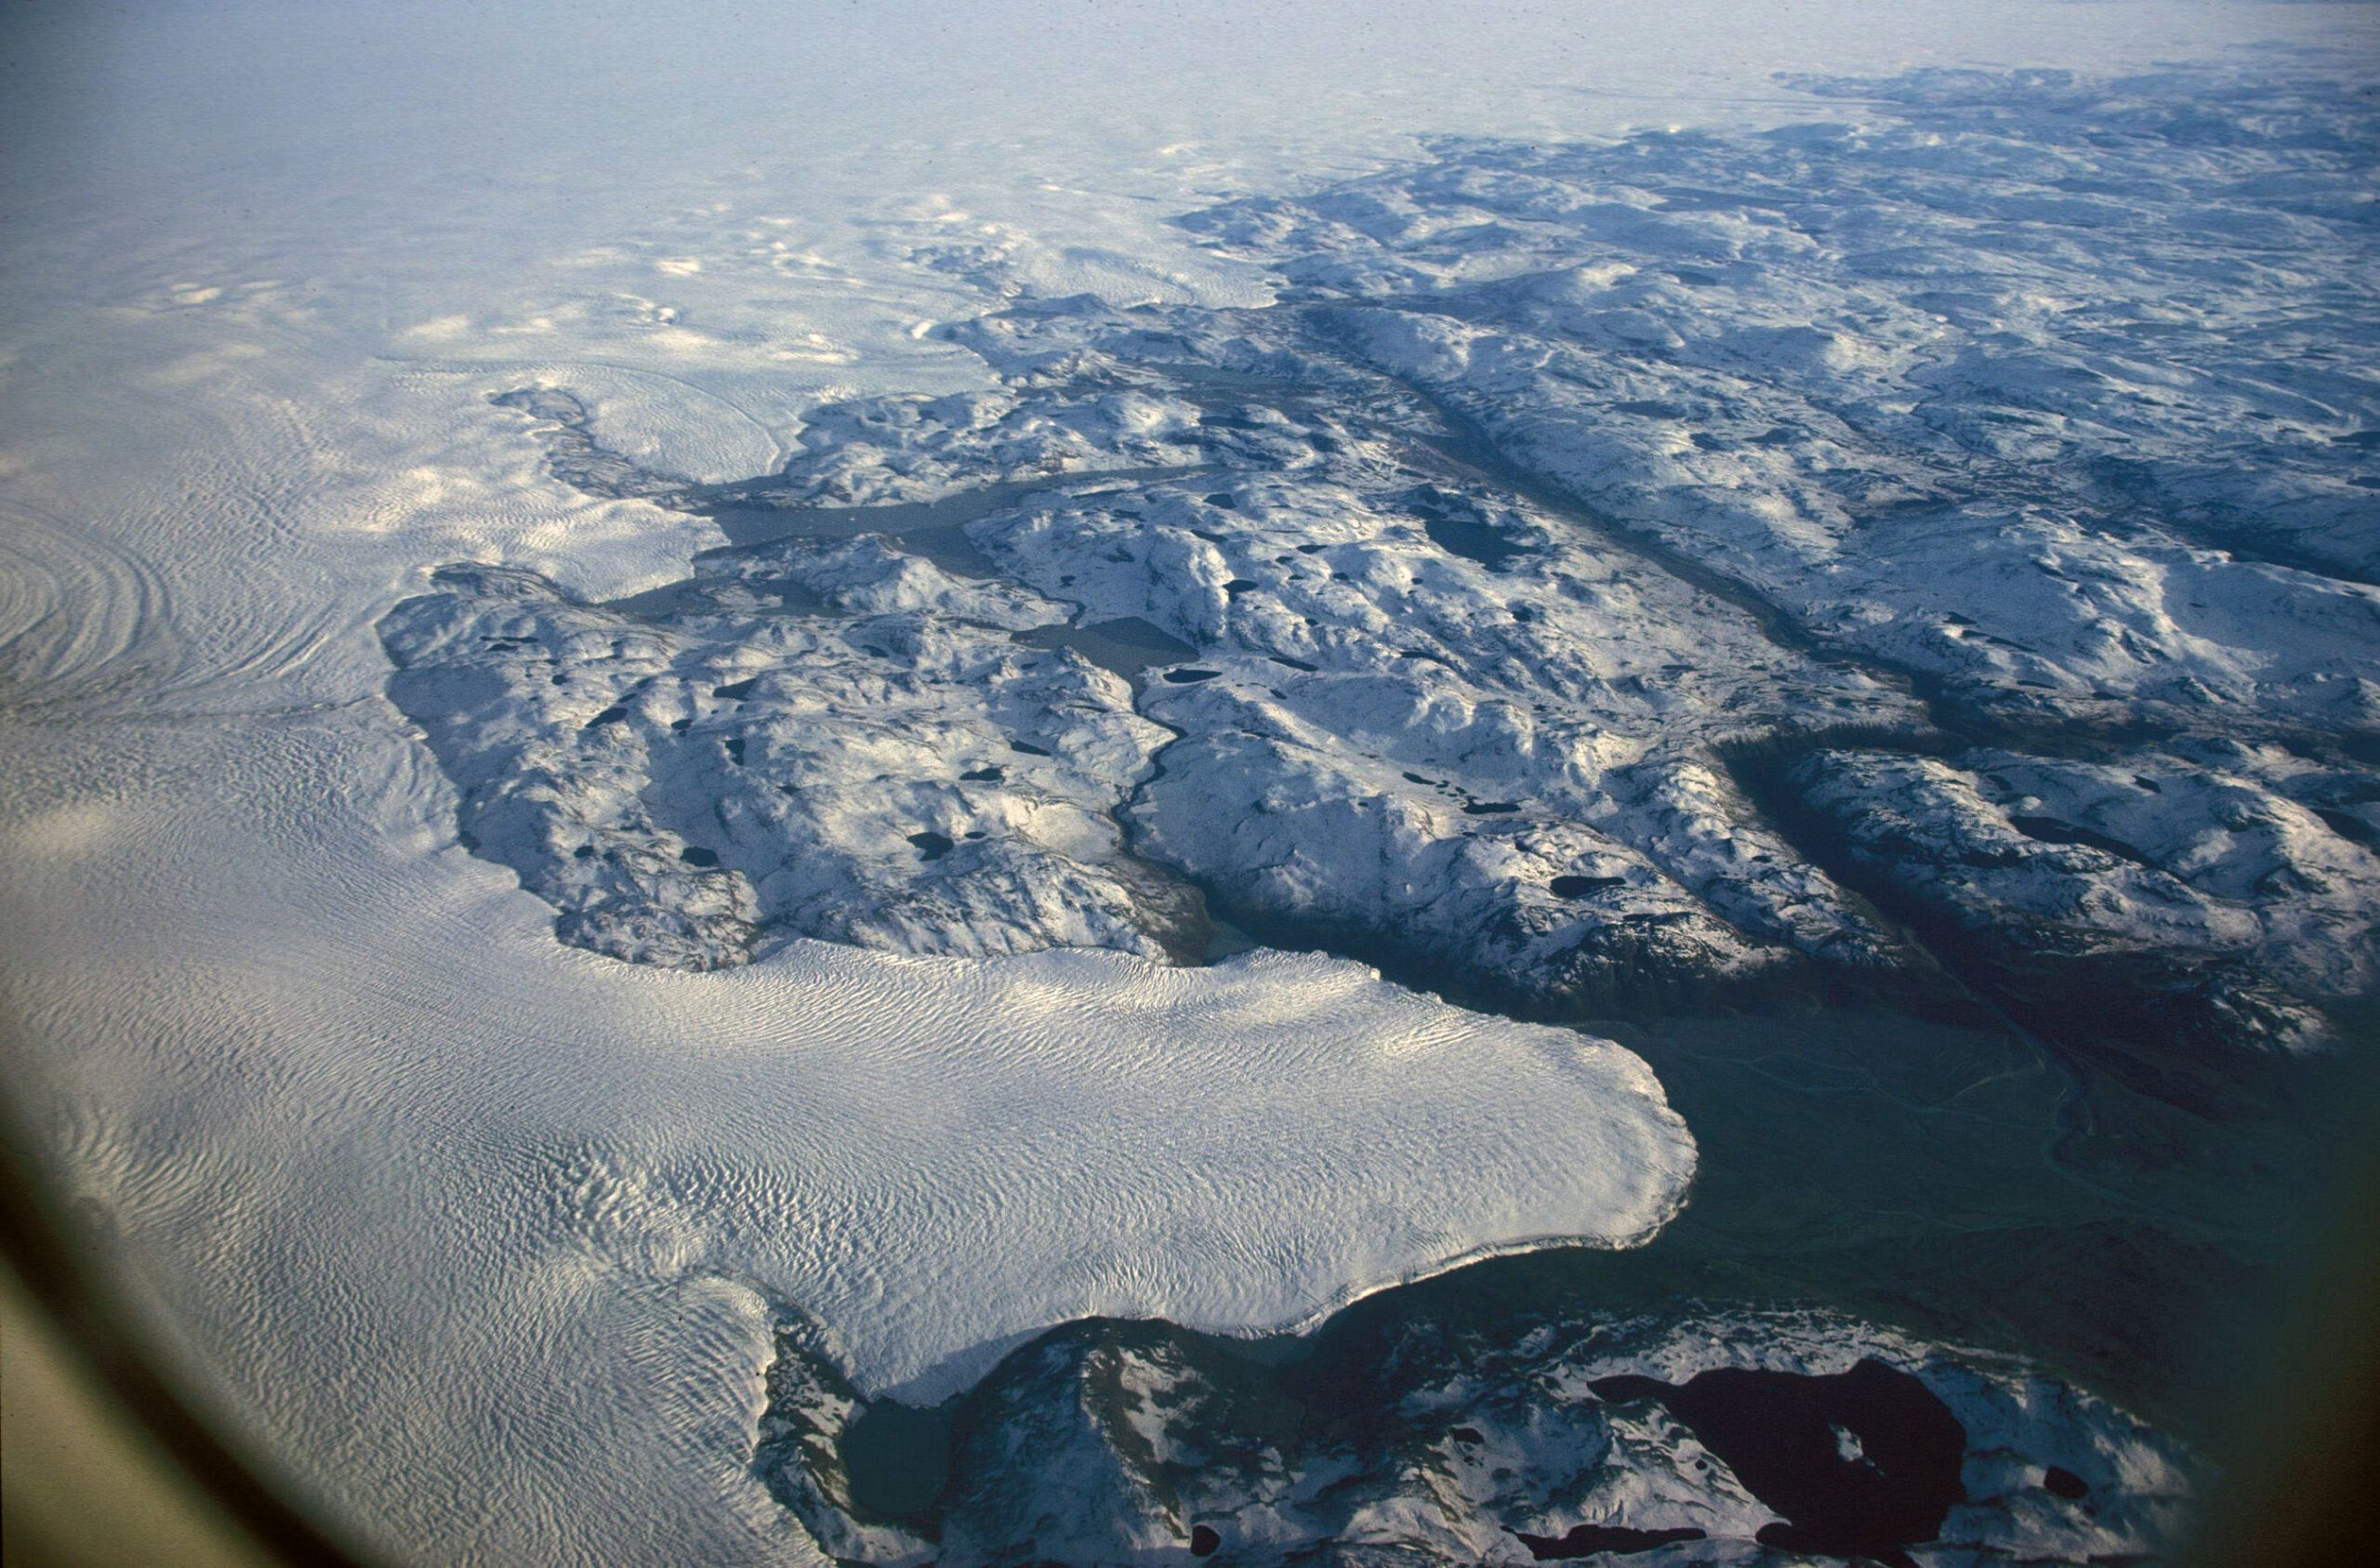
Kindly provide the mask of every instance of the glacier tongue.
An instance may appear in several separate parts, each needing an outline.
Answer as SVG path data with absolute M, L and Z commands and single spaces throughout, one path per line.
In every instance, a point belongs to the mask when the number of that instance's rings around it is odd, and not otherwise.
M 1568 53 L 1526 50 L 1540 9 L 1410 7 L 1350 64 L 1329 8 L 1263 7 L 1263 26 L 1017 26 L 1048 7 L 967 7 L 938 51 L 894 8 L 851 27 L 648 36 L 588 9 L 471 7 L 457 34 L 238 5 L 184 7 L 23 51 L 6 461 L 6 992 L 40 1040 L 16 1078 L 38 1141 L 230 1422 L 390 1554 L 440 1562 L 812 1563 L 818 1548 L 750 1473 L 777 1298 L 834 1324 L 811 1436 L 883 1386 L 950 1393 L 1016 1340 L 1087 1311 L 1249 1330 L 1501 1245 L 1640 1237 L 1679 1201 L 1692 1147 L 1633 1057 L 1419 999 L 1343 961 L 1270 955 L 1189 969 L 1116 951 L 916 957 L 1084 941 L 1197 958 L 1205 914 L 1156 841 L 1275 900 L 1396 889 L 1393 929 L 1510 985 L 1603 987 L 1616 966 L 1564 965 L 1595 933 L 1669 940 L 1660 972 L 1709 995 L 1815 964 L 1876 974 L 1958 934 L 1972 984 L 2053 980 L 2151 1025 L 2143 1050 L 2307 1043 L 2370 952 L 2373 411 L 2369 93 L 2314 82 L 2258 37 L 2355 47 L 2369 7 L 1724 7 L 1735 49 L 1646 5 Z M 1830 1009 L 1818 1023 L 1694 1020 L 1743 1066 L 1691 1104 L 1715 1192 L 1790 1177 L 1785 1229 L 1855 1233 L 1802 1281 L 1871 1303 L 1885 1254 L 1956 1254 L 1918 1310 L 2204 1378 L 2158 1302 L 2225 1296 L 2232 1245 L 2311 1188 L 2238 1120 L 2053 1142 L 2049 1116 L 1935 1116 L 1963 1054 L 1891 1027 L 1838 1061 L 1818 1033 L 1875 1029 Z M 2016 1408 L 1998 1428 L 1924 1347 L 1726 1314 L 1673 1354 L 1571 1368 L 1682 1383 L 1723 1364 L 1837 1374 L 1864 1353 L 1921 1377 L 2001 1460 L 1969 1466 L 1951 1555 L 2071 1560 L 2154 1549 L 2171 1451 L 2072 1390 L 1987 1367 Z M 1316 1556 L 1412 1561 L 1424 1529 L 1480 1542 L 1758 1524 L 1655 1410 L 1547 1409 L 1520 1390 L 1487 1470 L 1361 1473 L 1382 1535 Z M 1884 70 L 1912 53 L 2225 63 L 2130 82 L 1954 72 L 1778 92 L 1752 61 Z M 2136 1226 L 1977 1194 L 2053 1159 L 2103 1177 L 2145 1148 L 2174 1156 Z M 1112 1523 L 994 1446 L 972 1496 L 978 1542 L 1034 1510 L 1087 1538 Z M 1197 1452 L 1162 1411 L 1064 1408 L 1074 1357 L 1016 1397 L 1056 1432 Z M 1284 824 L 1242 835 L 1174 777 L 1261 802 L 1228 758 L 1279 746 Z M 1650 1450 L 1587 1510 L 1567 1508 L 1598 1420 Z M 1157 1324 L 1113 1335 L 1133 1395 L 1180 1391 Z M 740 800 L 731 741 L 813 785 Z M 1717 115 L 1839 123 L 1563 140 Z M 1504 1347 L 1506 1389 L 1570 1355 L 1559 1338 Z M 968 853 L 1015 857 L 984 898 L 948 881 Z M 1519 139 L 1411 143 L 1417 113 Z M 866 1524 L 829 1544 L 879 1561 L 915 1548 Z M 1247 189 L 1294 190 L 1163 227 L 1157 216 Z M 1134 513 L 1177 554 L 1114 561 Z M 2180 943 L 2183 973 L 2124 971 L 2147 941 Z M 1191 1551 L 1159 1502 L 1121 1527 Z M 897 953 L 790 940 L 803 919 Z

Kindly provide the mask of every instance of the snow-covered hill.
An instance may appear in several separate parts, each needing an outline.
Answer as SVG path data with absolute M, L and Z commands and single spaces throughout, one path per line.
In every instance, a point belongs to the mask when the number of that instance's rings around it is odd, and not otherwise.
M 1261 310 L 1035 300 L 944 330 L 1002 377 L 994 394 L 868 398 L 815 412 L 781 473 L 733 485 L 670 485 L 602 452 L 564 389 L 511 393 L 575 483 L 715 517 L 730 538 L 674 597 L 581 605 L 521 576 L 456 571 L 385 626 L 398 697 L 462 784 L 471 841 L 564 910 L 563 938 L 622 955 L 708 968 L 794 933 L 933 954 L 1092 944 L 1197 962 L 1219 913 L 1272 934 L 1350 945 L 1534 1008 L 1712 1001 L 1799 975 L 1924 971 L 1916 946 L 2073 1044 L 2161 1032 L 2184 1050 L 2304 1049 L 2375 982 L 2374 744 L 2380 744 L 2380 385 L 2365 362 L 2380 327 L 2362 165 L 2373 112 L 2351 95 L 2146 78 L 2116 85 L 1924 72 L 1874 90 L 1871 122 L 1569 147 L 1446 141 L 1420 166 L 1185 218 L 1220 251 L 1275 270 L 1283 302 Z M 2063 1023 L 2041 997 L 2088 991 L 2109 998 Z
M 959 1406 L 937 1506 L 895 1521 L 855 1502 L 840 1441 L 863 1407 L 817 1358 L 799 1315 L 781 1320 L 757 1461 L 773 1490 L 839 1559 L 867 1563 L 991 1564 L 1029 1557 L 1083 1563 L 1186 1564 L 1206 1556 L 1240 1563 L 1525 1563 L 1609 1553 L 1651 1564 L 1758 1564 L 1858 1557 L 1889 1563 L 2016 1561 L 2074 1563 L 2154 1558 L 2176 1542 L 2200 1463 L 2187 1450 L 2102 1401 L 2003 1358 L 1967 1356 L 1827 1314 L 1768 1311 L 1656 1319 L 1546 1317 L 1504 1343 L 1411 1327 L 1368 1356 L 1320 1368 L 1267 1368 L 1221 1343 L 1157 1324 L 1088 1322 L 1013 1354 Z
M 1538 1014 L 1964 982 L 2216 1061 L 2309 1043 L 2368 981 L 2370 288 L 2365 94 L 2307 74 L 2371 57 L 2372 8 L 2170 0 L 1603 5 L 1243 4 L 299 7 L 227 3 L 34 17 L 5 54 L 0 394 L 0 1008 L 30 1028 L 8 1102 L 179 1377 L 294 1489 L 391 1561 L 779 1565 L 902 1555 L 905 1525 L 813 1508 L 843 1415 L 883 1395 L 938 1400 L 998 1364 L 944 1543 L 1232 1540 L 1362 1560 L 1603 1543 L 1741 1555 L 1770 1521 L 1691 1462 L 1693 1386 L 1728 1365 L 1844 1377 L 1872 1357 L 2018 1460 L 1964 1459 L 1942 1557 L 2148 1550 L 2188 1464 L 2105 1402 L 1934 1341 L 2040 1342 L 2104 1395 L 2210 1381 L 2181 1320 L 2236 1287 L 2313 1186 L 2293 1127 L 2184 1114 L 2041 1060 L 2030 1042 L 1888 1011 L 1717 1012 L 1614 1042 L 1440 1003 L 1399 975 Z M 1412 1352 L 1445 1407 L 1382 1402 L 1412 1441 L 1184 1482 L 1212 1431 L 1271 1440 L 1191 1328 L 1249 1335 L 1498 1250 L 1592 1272 L 1656 1232 L 1686 1261 L 1800 1248 L 1701 1276 L 1925 1314 L 1927 1341 L 1714 1306 L 1660 1314 L 1608 1360 L 1556 1338 Z M 1180 1379 L 1189 1416 L 1124 1420 L 1075 1396 Z M 2099 75 L 1889 76 L 1950 58 L 2087 62 Z M 1342 1467 L 1377 1533 L 1292 1493 Z M 2217 66 L 2108 86 L 2105 72 L 2183 57 Z M 1851 85 L 1772 80 L 1777 67 L 1883 73 Z

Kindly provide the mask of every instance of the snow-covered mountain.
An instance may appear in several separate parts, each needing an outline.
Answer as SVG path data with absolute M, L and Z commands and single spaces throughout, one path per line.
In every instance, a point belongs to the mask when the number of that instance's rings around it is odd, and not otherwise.
M 1158 1324 L 1096 1322 L 1074 1325 L 1012 1355 L 953 1412 L 947 1471 L 933 1507 L 898 1521 L 873 1515 L 854 1496 L 840 1442 L 865 1406 L 815 1353 L 811 1331 L 797 1313 L 781 1319 L 756 1462 L 774 1492 L 839 1560 L 874 1564 L 1109 1563 L 1524 1563 L 1573 1557 L 1702 1566 L 1866 1558 L 1886 1563 L 2010 1561 L 2078 1563 L 2153 1559 L 2176 1539 L 2200 1464 L 2186 1449 L 2104 1402 L 2005 1359 L 1964 1355 L 1822 1313 L 1742 1312 L 1673 1320 L 1545 1318 L 1507 1342 L 1411 1326 L 1374 1351 L 1315 1366 L 1264 1367 L 1230 1345 Z
M 296 7 L 228 3 L 33 21 L 0 62 L 9 293 L 0 304 L 0 1007 L 33 1031 L 8 1104 L 186 1384 L 298 1493 L 390 1561 L 447 1564 L 1261 1560 L 2119 1561 L 2172 1548 L 2221 1378 L 2265 1320 L 2238 1311 L 2219 1358 L 2193 1353 L 2207 1309 L 2254 1304 L 2320 1183 L 2326 1112 L 2369 1042 L 2373 883 L 2372 9 L 2195 0 L 1284 6 Z M 939 1494 L 885 1506 L 870 1444 L 953 1420 Z M 1924 59 L 2082 62 L 2089 72 L 1897 72 Z
M 1947 969 L 2056 1038 L 2127 1057 L 2150 1034 L 2182 1054 L 2307 1049 L 2377 980 L 2380 454 L 2365 103 L 2336 92 L 1925 72 L 1862 91 L 1877 120 L 1742 136 L 1642 135 L 1606 146 L 1441 142 L 1419 166 L 1185 217 L 1218 250 L 1275 270 L 1281 301 L 1260 310 L 1036 299 L 943 330 L 999 375 L 994 393 L 868 399 L 819 409 L 781 472 L 733 485 L 672 484 L 603 451 L 564 389 L 511 392 L 574 483 L 716 518 L 729 538 L 675 591 L 586 605 L 519 573 L 456 569 L 385 626 L 398 698 L 462 785 L 469 839 L 562 910 L 562 938 L 618 955 L 711 968 L 797 934 L 926 954 L 1093 945 L 1197 962 L 1221 915 L 1264 934 L 1388 956 L 1466 994 L 1573 1013 Z

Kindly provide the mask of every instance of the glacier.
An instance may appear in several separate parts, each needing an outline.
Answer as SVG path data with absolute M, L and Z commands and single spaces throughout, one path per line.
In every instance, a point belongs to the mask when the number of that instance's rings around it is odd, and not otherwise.
M 2328 1046 L 2374 987 L 2376 666 L 2365 431 L 2379 390 L 2347 348 L 2373 336 L 2358 101 L 2312 85 L 2296 90 L 1928 72 L 1858 89 L 1891 123 L 1569 147 L 1439 141 L 1419 167 L 1188 214 L 1188 231 L 1280 279 L 1262 309 L 1032 298 L 937 330 L 998 377 L 992 392 L 867 397 L 817 409 L 776 470 L 733 482 L 674 481 L 606 448 L 566 385 L 498 392 L 568 484 L 710 520 L 723 536 L 668 587 L 589 602 L 533 573 L 455 564 L 382 622 L 392 694 L 457 782 L 467 841 L 557 906 L 561 940 L 619 957 L 710 970 L 809 938 L 927 955 L 1104 947 L 1192 968 L 1260 937 L 1378 958 L 1398 975 L 1506 1010 L 1565 1019 L 1822 995 L 1983 1000 L 2127 1085 L 2203 1114 L 2275 1064 Z M 1844 1543 L 1737 1482 L 1674 1437 L 1630 1448 L 1571 1385 L 1542 1372 L 1507 1466 L 1471 1459 L 1489 1416 L 1429 1456 L 1277 1412 L 1279 1389 L 1158 1330 L 1084 1329 L 1019 1351 L 959 1406 L 952 1470 L 930 1515 L 888 1519 L 858 1498 L 839 1456 L 866 1402 L 802 1311 L 780 1318 L 758 1469 L 824 1547 L 855 1561 L 1170 1561 L 1230 1546 L 1236 1560 L 1494 1560 L 1691 1547 L 1701 1561 Z M 1870 1554 L 1930 1540 L 2065 1561 L 2155 1549 L 2176 1533 L 2196 1461 L 2055 1379 L 2020 1392 L 1942 1346 L 1902 1345 L 1897 1359 L 2044 1426 L 1956 1463 L 1942 1513 Z M 2271 275 L 2231 261 L 2247 232 L 2328 283 L 2275 321 Z M 2052 1461 L 2010 1454 L 2148 1443 L 2096 1483 Z M 1749 1320 L 1735 1332 L 1803 1376 L 1837 1364 Z M 2224 465 L 2205 462 L 2208 410 L 2228 411 Z M 1542 1464 L 1554 1493 L 1516 1494 L 1511 1475 Z
M 38 1034 L 11 1094 L 173 1368 L 359 1536 L 409 1561 L 795 1562 L 900 1556 L 907 1522 L 833 1517 L 779 1461 L 809 1385 L 1015 1411 L 973 1446 L 956 1535 L 999 1544 L 1038 1517 L 1177 1561 L 1236 1509 L 1298 1550 L 1346 1525 L 1289 1495 L 1321 1471 L 1169 1505 L 1164 1467 L 1211 1434 L 1065 1403 L 1081 1370 L 1189 1390 L 1175 1342 L 1305 1323 L 1360 1294 L 1507 1247 L 1670 1236 L 1724 1183 L 1649 1068 L 1654 1035 L 1516 1020 L 1740 1004 L 1747 1084 L 1775 1074 L 1776 1162 L 1809 1161 L 1807 1107 L 1858 1075 L 1761 1056 L 1805 1033 L 1756 1011 L 1855 995 L 2018 1001 L 2046 978 L 2111 1007 L 2055 1044 L 2216 1118 L 2244 1061 L 2293 1072 L 2352 1048 L 2370 913 L 2364 390 L 2366 203 L 2335 165 L 2363 110 L 2243 37 L 2330 46 L 2365 22 L 2309 8 L 1913 5 L 1902 14 L 1688 12 L 1757 43 L 1757 69 L 1703 48 L 1674 9 L 1547 34 L 1544 16 L 1406 8 L 1357 48 L 1322 13 L 1173 30 L 1155 52 L 1109 16 L 1026 29 L 1006 6 L 958 19 L 940 63 L 879 45 L 915 14 L 752 38 L 628 42 L 619 17 L 462 18 L 427 92 L 379 90 L 370 19 L 177 12 L 89 57 L 29 46 L 7 115 L 80 128 L 14 163 L 0 572 L 6 1007 Z M 1435 1352 L 1407 1453 L 1316 1446 L 1381 1525 L 1348 1559 L 1686 1527 L 1744 1557 L 1768 1516 L 1677 1469 L 1687 1441 L 1655 1404 L 1598 1400 L 1593 1380 L 1892 1365 L 2005 1452 L 1964 1465 L 1959 1549 L 2075 1559 L 2170 1541 L 2200 1469 L 2076 1368 L 1993 1359 L 1947 1313 L 1921 1332 L 1715 1307 Z M 1058 1496 L 1010 1442 L 1059 1434 L 1111 1490 Z M 1891 72 L 1932 55 L 2094 63 L 2079 76 Z M 2203 1205 L 2188 1159 L 2143 1198 L 2097 1167 L 2136 1216 Z M 74 118 L 96 57 L 138 103 L 108 127 Z M 1905 1185 L 1969 1227 L 1952 1171 L 1915 1165 Z M 2221 57 L 2223 69 L 2116 81 L 2161 59 Z M 1544 1393 L 1503 1398 L 1454 1385 L 1538 1373 Z M 1157 90 L 1187 50 L 1212 91 Z

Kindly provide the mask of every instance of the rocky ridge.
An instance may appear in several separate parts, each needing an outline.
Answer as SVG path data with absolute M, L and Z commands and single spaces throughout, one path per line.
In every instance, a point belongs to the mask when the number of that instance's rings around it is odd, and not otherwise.
M 2103 1402 L 2025 1369 L 1817 1313 L 1762 1312 L 1670 1320 L 1547 1318 L 1513 1341 L 1492 1343 L 1416 1325 L 1355 1368 L 1266 1368 L 1227 1345 L 1159 1324 L 1084 1323 L 1055 1331 L 1011 1356 L 953 1412 L 943 1476 L 931 1502 L 894 1521 L 856 1504 L 838 1441 L 861 1407 L 839 1388 L 797 1316 L 781 1328 L 755 1469 L 835 1556 L 868 1563 L 1185 1563 L 1209 1555 L 1236 1563 L 1521 1563 L 1611 1552 L 1648 1563 L 1752 1564 L 1857 1555 L 1880 1561 L 2070 1562 L 2149 1559 L 2175 1544 L 2198 1467 L 2189 1453 Z
M 1444 142 L 1422 165 L 1185 218 L 1210 244 L 1277 270 L 1281 303 L 1246 311 L 1038 299 L 945 330 L 1000 379 L 979 395 L 870 399 L 817 410 L 783 472 L 723 487 L 677 484 L 607 461 L 560 389 L 511 392 L 575 482 L 716 517 L 731 541 L 676 588 L 608 606 L 579 604 L 516 573 L 453 568 L 386 624 L 395 696 L 458 781 L 468 837 L 562 910 L 562 937 L 626 957 L 707 968 L 797 934 L 914 952 L 980 954 L 1091 943 L 1188 962 L 1228 943 L 1209 908 L 1279 942 L 1327 941 L 1508 1006 L 1560 1013 L 1725 997 L 1773 983 L 1950 972 L 2003 1004 L 2043 987 L 2107 999 L 2065 1043 L 2154 1037 L 2221 1055 L 2306 1049 L 2373 990 L 2380 608 L 2370 551 L 2380 396 L 2351 348 L 2380 336 L 2352 154 L 2372 111 L 2326 89 L 1924 73 L 1863 88 L 1892 111 L 1874 122 L 1572 147 Z

